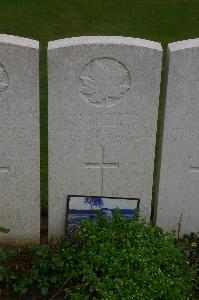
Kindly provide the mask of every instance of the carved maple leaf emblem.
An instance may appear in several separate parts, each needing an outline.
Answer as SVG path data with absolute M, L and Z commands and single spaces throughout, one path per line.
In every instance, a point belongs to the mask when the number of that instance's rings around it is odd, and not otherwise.
M 0 66 L 0 93 L 8 87 L 8 76 L 6 71 L 3 65 L 1 63 Z
M 124 65 L 120 62 L 114 59 L 110 58 L 100 58 L 96 59 L 85 66 L 81 73 L 80 77 L 81 85 L 81 90 L 82 94 L 86 96 L 87 100 L 92 104 L 96 104 L 99 106 L 111 106 L 119 103 L 123 95 L 129 90 L 130 86 L 130 76 L 128 71 Z

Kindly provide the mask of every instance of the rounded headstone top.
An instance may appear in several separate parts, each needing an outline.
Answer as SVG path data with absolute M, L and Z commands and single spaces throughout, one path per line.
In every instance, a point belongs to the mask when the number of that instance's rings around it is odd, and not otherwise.
M 197 39 L 191 39 L 175 42 L 168 44 L 168 48 L 171 52 L 176 51 L 182 50 L 185 49 L 195 48 L 199 47 L 199 38 L 195 38 Z
M 39 42 L 35 40 L 27 38 L 21 37 L 10 35 L 4 34 L 0 34 L 0 44 L 2 43 L 16 45 L 24 47 L 32 48 L 37 49 L 39 49 Z
M 119 36 L 79 36 L 81 37 L 77 37 L 67 38 L 48 42 L 48 50 L 52 50 L 53 49 L 66 47 L 73 46 L 95 44 L 105 44 L 126 45 L 130 45 L 134 46 L 147 48 L 162 51 L 162 48 L 160 43 L 138 38 L 127 37 Z

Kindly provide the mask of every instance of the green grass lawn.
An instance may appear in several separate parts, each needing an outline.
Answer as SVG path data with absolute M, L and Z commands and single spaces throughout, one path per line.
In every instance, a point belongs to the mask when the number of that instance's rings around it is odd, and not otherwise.
M 84 35 L 119 35 L 143 38 L 161 42 L 163 46 L 170 42 L 191 38 L 199 37 L 199 0 L 0 0 L 0 33 L 3 33 L 32 38 L 40 41 L 41 50 L 40 65 L 40 83 L 41 105 L 41 194 L 43 208 L 47 207 L 47 74 L 46 51 L 48 41 L 68 37 Z

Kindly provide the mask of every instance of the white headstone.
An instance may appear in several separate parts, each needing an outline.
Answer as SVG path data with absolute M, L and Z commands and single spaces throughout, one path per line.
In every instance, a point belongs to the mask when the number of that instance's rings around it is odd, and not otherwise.
M 162 49 L 159 43 L 138 39 L 122 37 L 79 37 L 50 42 L 48 48 L 49 82 L 49 236 L 55 236 L 63 233 L 65 228 L 66 204 L 67 196 L 72 194 L 79 195 L 91 195 L 140 198 L 140 213 L 148 219 L 150 216 L 156 131 L 161 67 Z
M 40 134 L 39 127 L 39 43 L 29 39 L 6 35 L 0 35 L 0 226 L 10 229 L 10 233 L 4 234 L 0 233 L 0 241 L 12 244 L 26 244 L 34 242 L 39 242 L 40 236 L 40 171 L 39 167 L 40 163 L 40 153 L 39 138 Z
M 195 39 L 169 44 L 168 48 L 169 62 L 169 67 L 167 91 L 165 121 L 163 139 L 162 157 L 160 179 L 157 215 L 157 225 L 168 231 L 174 230 L 181 235 L 199 231 L 199 39 Z

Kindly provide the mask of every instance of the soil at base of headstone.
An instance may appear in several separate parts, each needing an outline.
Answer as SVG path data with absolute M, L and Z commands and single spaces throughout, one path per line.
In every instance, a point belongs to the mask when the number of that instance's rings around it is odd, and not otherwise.
M 9 295 L 7 296 L 3 295 L 1 296 L 0 294 L 0 299 L 3 300 L 63 300 L 65 299 L 64 296 L 58 296 L 54 297 L 54 294 L 56 294 L 56 290 L 55 293 L 47 296 L 43 296 L 37 292 L 33 290 L 33 291 L 23 296 Z
M 6 296 L 0 296 L 0 299 L 3 300 L 52 300 L 50 299 L 55 300 L 62 300 L 67 299 L 63 297 L 65 296 L 58 296 L 54 297 L 52 293 L 52 296 L 42 296 L 36 292 L 32 291 L 32 293 L 27 294 L 23 296 L 13 296 L 15 295 L 11 296 L 12 295 Z M 56 294 L 56 291 L 55 292 Z
M 31 289 L 30 292 L 25 295 L 20 295 L 8 294 L 8 290 L 5 289 L 0 287 L 0 300 L 63 300 L 64 298 L 60 290 L 60 293 L 55 289 L 51 291 L 50 292 L 48 296 L 41 295 L 41 293 L 36 289 Z M 48 242 L 48 213 L 44 212 L 41 217 L 41 238 L 40 240 L 41 244 L 47 244 Z M 24 254 L 22 254 L 19 259 L 15 260 L 13 260 L 13 267 L 15 264 L 15 268 L 16 267 L 23 270 L 23 269 L 27 268 L 27 265 L 30 264 L 31 259 L 31 255 L 29 254 L 22 255 Z

